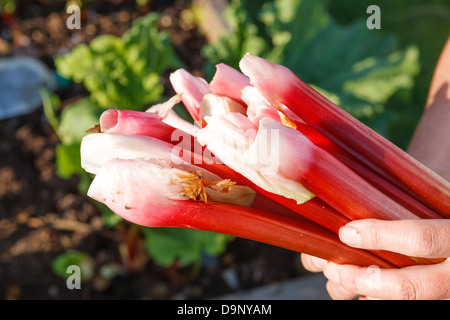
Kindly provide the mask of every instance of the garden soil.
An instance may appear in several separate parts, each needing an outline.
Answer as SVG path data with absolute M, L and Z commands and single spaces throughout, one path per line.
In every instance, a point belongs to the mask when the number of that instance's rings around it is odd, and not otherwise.
M 298 277 L 307 273 L 301 266 L 298 253 L 239 238 L 229 243 L 225 252 L 217 258 L 205 257 L 200 264 L 182 267 L 176 264 L 167 268 L 157 265 L 147 253 L 138 229 L 124 221 L 114 228 L 105 227 L 101 214 L 91 200 L 77 190 L 78 177 L 67 180 L 58 177 L 55 165 L 55 148 L 59 140 L 40 109 L 30 114 L 0 121 L 0 299 L 208 299 Z M 176 51 L 192 73 L 202 75 L 203 59 L 199 51 L 206 41 L 195 27 L 179 18 L 188 3 L 184 1 L 150 1 L 153 5 L 143 8 L 136 8 L 136 1 L 119 0 L 105 1 L 94 1 L 82 29 L 73 31 L 65 28 L 66 14 L 64 8 L 65 1 L 42 1 L 17 1 L 16 23 L 7 23 L 4 18 L 1 22 L 3 51 L 35 57 L 54 69 L 53 56 L 68 51 L 80 43 L 87 43 L 97 35 L 106 33 L 120 35 L 129 28 L 134 18 L 151 10 L 157 10 L 162 14 L 163 27 L 170 32 Z M 57 256 L 71 250 L 76 250 L 86 253 L 93 259 L 94 275 L 90 280 L 81 284 L 81 289 L 69 289 L 64 279 L 54 273 L 51 266 Z M 81 85 L 73 85 L 57 94 L 65 101 L 86 93 Z M 170 90 L 166 75 L 165 86 Z

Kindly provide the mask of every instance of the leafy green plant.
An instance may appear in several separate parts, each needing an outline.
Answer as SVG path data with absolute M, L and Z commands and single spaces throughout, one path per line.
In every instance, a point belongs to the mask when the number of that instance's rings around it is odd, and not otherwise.
M 132 27 L 121 38 L 111 35 L 101 35 L 92 40 L 90 44 L 82 44 L 74 48 L 69 54 L 61 56 L 55 59 L 55 64 L 60 75 L 76 82 L 83 83 L 91 95 L 93 101 L 103 108 L 115 107 L 123 109 L 141 109 L 149 103 L 154 102 L 161 98 L 164 90 L 160 80 L 162 73 L 168 69 L 180 67 L 181 63 L 170 44 L 169 35 L 165 32 L 159 32 L 156 25 L 158 18 L 157 14 L 152 13 L 135 21 Z
M 224 252 L 227 244 L 233 237 L 223 234 L 217 234 L 205 231 L 174 228 L 144 228 L 145 241 L 147 249 L 154 258 L 158 264 L 165 266 L 171 265 L 178 258 L 181 265 L 189 265 L 201 261 L 202 255 L 216 256 Z
M 366 28 L 366 21 L 360 19 L 344 26 L 335 22 L 328 11 L 328 1 L 300 0 L 277 0 L 260 2 L 257 8 L 252 1 L 240 0 L 233 0 L 226 14 L 226 18 L 234 32 L 224 35 L 218 42 L 205 46 L 203 52 L 209 62 L 205 71 L 211 76 L 215 63 L 223 62 L 237 68 L 239 59 L 247 52 L 263 57 L 272 62 L 281 64 L 289 68 L 303 80 L 314 87 L 347 111 L 369 125 L 383 135 L 388 136 L 387 125 L 398 116 L 395 112 L 385 110 L 384 106 L 392 95 L 399 91 L 411 89 L 414 83 L 414 77 L 419 71 L 419 51 L 414 45 L 403 49 L 399 48 L 396 37 Z
M 70 273 L 68 273 L 68 268 L 73 265 L 80 267 L 80 277 L 82 282 L 91 280 L 93 278 L 95 271 L 95 265 L 93 259 L 87 254 L 83 252 L 75 250 L 71 250 L 66 252 L 59 255 L 53 260 L 52 265 L 52 269 L 55 274 L 61 277 L 66 278 L 70 276 Z
M 63 106 L 58 96 L 42 90 L 44 113 L 60 139 L 56 149 L 56 161 L 57 173 L 61 178 L 68 179 L 76 175 L 79 179 L 79 191 L 85 195 L 92 179 L 81 167 L 80 152 L 81 141 L 87 130 L 96 125 L 102 112 L 109 108 L 143 110 L 163 99 L 164 89 L 160 79 L 164 73 L 183 66 L 171 44 L 169 36 L 166 32 L 158 31 L 157 24 L 160 15 L 151 13 L 136 20 L 128 31 L 121 37 L 110 35 L 100 35 L 88 44 L 80 44 L 69 53 L 55 58 L 55 64 L 59 75 L 78 83 L 82 83 L 89 93 L 87 97 L 81 97 L 76 101 Z M 226 242 L 233 238 L 223 235 L 193 230 L 189 232 L 169 229 L 143 230 L 146 245 L 150 254 L 158 264 L 169 265 L 178 259 L 183 264 L 190 264 L 199 260 L 204 253 L 214 255 L 220 254 L 224 250 Z M 115 227 L 122 219 L 105 206 L 96 202 L 103 215 L 105 225 Z M 180 110 L 179 106 L 174 110 Z

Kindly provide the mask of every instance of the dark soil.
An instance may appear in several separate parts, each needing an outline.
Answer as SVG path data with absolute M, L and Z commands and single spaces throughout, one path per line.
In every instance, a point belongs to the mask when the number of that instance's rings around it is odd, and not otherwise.
M 60 178 L 56 175 L 55 158 L 55 148 L 58 138 L 39 109 L 31 114 L 7 120 L 0 121 L 0 299 L 199 299 L 216 297 L 239 290 L 243 290 L 300 276 L 305 273 L 297 253 L 243 239 L 237 239 L 229 243 L 227 250 L 219 257 L 205 259 L 200 267 L 192 266 L 182 268 L 176 265 L 166 268 L 156 265 L 143 248 L 138 237 L 132 262 L 124 249 L 124 241 L 135 229 L 125 221 L 113 229 L 105 226 L 101 215 L 93 203 L 77 190 L 77 176 L 68 181 Z M 185 1 L 151 1 L 152 7 L 136 9 L 136 2 L 129 0 L 93 1 L 83 21 L 83 29 L 73 31 L 65 28 L 66 15 L 64 8 L 65 1 L 17 1 L 15 22 L 3 17 L 1 24 L 3 41 L 9 43 L 12 54 L 23 54 L 37 58 L 53 68 L 53 58 L 56 54 L 68 51 L 79 43 L 88 42 L 97 35 L 105 33 L 120 35 L 129 28 L 133 19 L 149 10 L 158 10 L 166 19 L 163 27 L 170 31 L 173 42 L 179 55 L 192 72 L 201 74 L 203 59 L 200 54 L 200 48 L 206 42 L 195 26 L 180 22 L 180 14 L 186 5 Z M 91 281 L 82 284 L 81 290 L 67 288 L 65 280 L 52 272 L 51 266 L 56 256 L 73 249 L 88 253 L 93 259 L 97 274 Z M 110 279 L 100 276 L 99 269 L 104 265 L 118 266 L 123 272 Z M 63 100 L 83 92 L 83 88 L 75 85 L 59 94 Z

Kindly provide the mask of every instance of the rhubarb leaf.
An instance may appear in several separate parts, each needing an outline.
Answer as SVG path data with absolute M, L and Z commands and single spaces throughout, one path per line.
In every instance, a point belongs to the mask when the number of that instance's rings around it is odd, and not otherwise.
M 82 83 L 91 94 L 95 102 L 100 106 L 104 108 L 116 107 L 122 109 L 139 109 L 160 99 L 164 90 L 159 77 L 165 70 L 178 68 L 182 66 L 169 40 L 168 34 L 157 30 L 157 24 L 159 16 L 155 13 L 151 13 L 136 20 L 131 28 L 120 38 L 112 35 L 101 35 L 93 39 L 89 45 L 83 44 L 76 47 L 69 53 L 55 58 L 55 63 L 59 74 L 78 83 Z
M 226 15 L 235 17 L 228 20 L 234 32 L 227 33 L 218 42 L 207 45 L 203 52 L 211 65 L 222 62 L 238 69 L 238 62 L 244 51 L 252 53 L 275 63 L 282 64 L 290 69 L 305 82 L 311 85 L 357 118 L 370 124 L 374 129 L 382 134 L 387 134 L 386 130 L 389 122 L 397 118 L 397 114 L 392 111 L 384 117 L 378 117 L 384 110 L 384 106 L 393 95 L 402 90 L 409 92 L 414 83 L 414 77 L 419 73 L 418 50 L 414 45 L 404 49 L 400 48 L 394 36 L 368 29 L 364 20 L 356 20 L 347 25 L 339 25 L 328 12 L 329 2 L 324 0 L 281 0 L 265 1 L 256 12 L 247 13 L 249 2 L 242 0 L 233 0 L 229 10 L 235 13 Z M 252 42 L 258 42 L 258 46 L 252 49 Z M 209 72 L 213 69 L 209 64 L 205 71 Z M 256 31 L 254 26 L 260 26 Z
M 264 56 L 269 52 L 268 41 L 259 35 L 259 31 L 262 26 L 261 22 L 251 15 L 258 13 L 259 5 L 255 7 L 253 1 L 237 0 L 233 0 L 225 11 L 224 17 L 234 32 L 225 34 L 215 43 L 205 45 L 202 49 L 202 53 L 208 60 L 205 65 L 206 78 L 212 78 L 215 71 L 215 65 L 222 62 L 233 67 L 238 68 L 239 61 L 248 51 L 259 56 Z
M 63 144 L 68 145 L 79 144 L 82 138 L 86 135 L 86 131 L 98 123 L 98 120 L 103 110 L 89 97 L 86 97 L 75 102 L 67 106 L 62 110 L 60 120 L 58 134 Z
M 95 263 L 91 256 L 83 252 L 74 250 L 70 250 L 57 256 L 53 261 L 51 266 L 53 273 L 61 277 L 66 279 L 70 277 L 76 270 L 71 268 L 79 268 L 80 281 L 83 282 L 91 280 L 94 276 L 95 270 Z
M 184 265 L 189 265 L 201 259 L 203 255 L 216 256 L 224 251 L 226 244 L 235 238 L 227 235 L 198 230 L 183 229 L 175 228 L 143 228 L 146 246 L 153 259 L 160 265 L 164 266 L 168 266 L 177 261 Z

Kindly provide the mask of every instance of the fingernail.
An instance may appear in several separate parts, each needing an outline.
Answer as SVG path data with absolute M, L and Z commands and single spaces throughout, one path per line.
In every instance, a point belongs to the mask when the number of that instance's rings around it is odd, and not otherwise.
M 362 244 L 361 236 L 360 231 L 356 229 L 351 227 L 345 226 L 339 230 L 339 236 L 342 242 L 343 242 L 351 246 L 358 246 Z
M 318 268 L 322 270 L 323 270 L 323 269 L 328 262 L 326 260 L 318 258 L 315 258 L 313 261 L 314 265 Z

